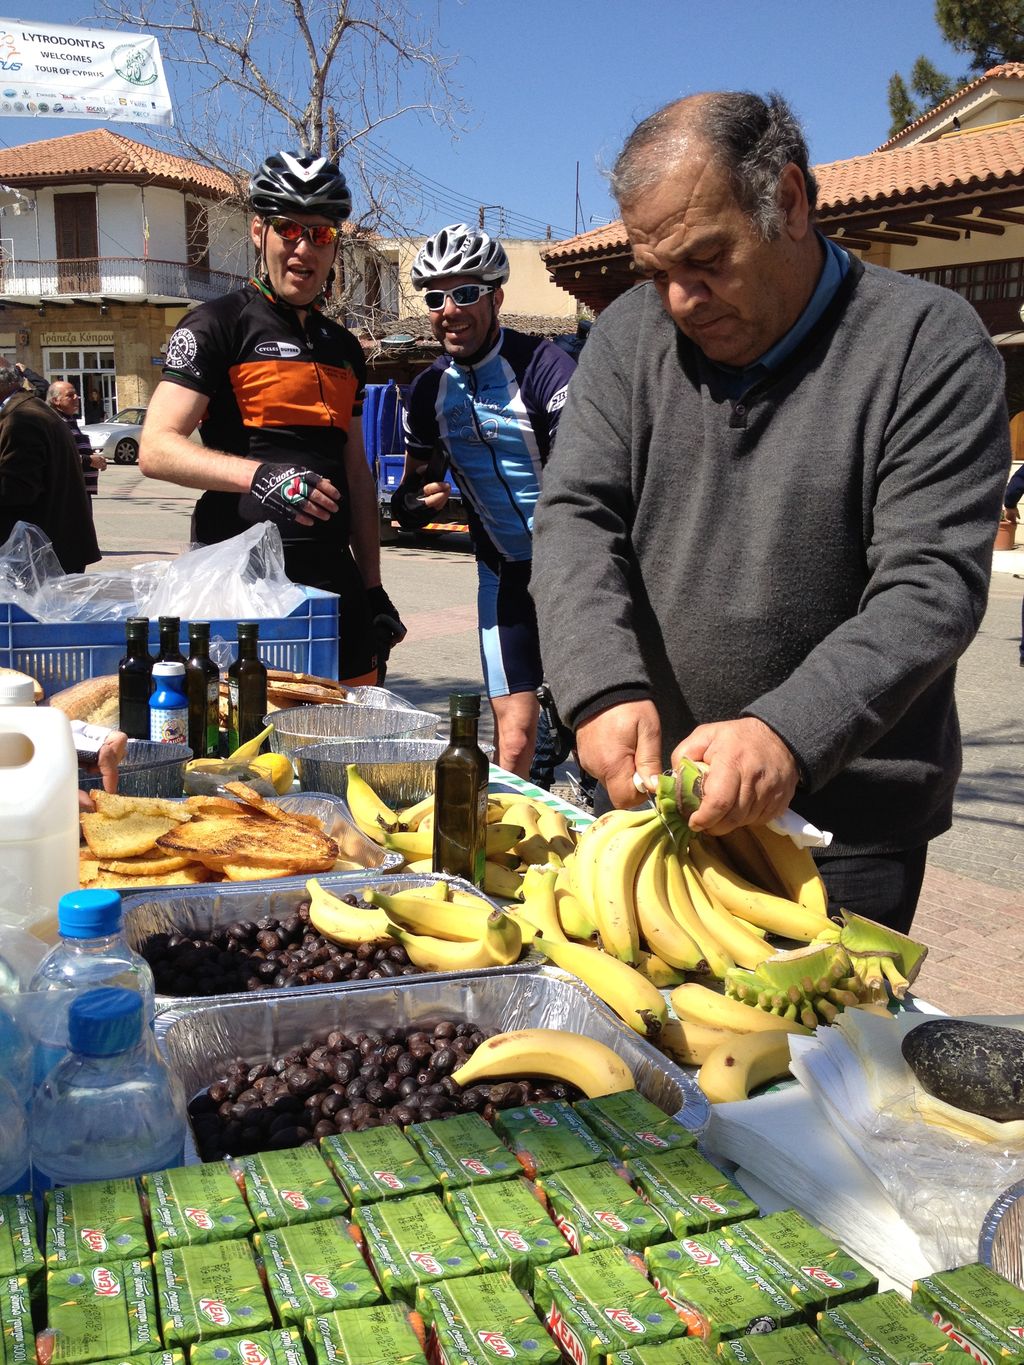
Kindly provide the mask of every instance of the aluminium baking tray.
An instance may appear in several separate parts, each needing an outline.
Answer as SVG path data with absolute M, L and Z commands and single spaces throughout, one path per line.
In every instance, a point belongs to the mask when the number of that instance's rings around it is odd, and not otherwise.
M 442 1019 L 465 1019 L 492 1033 L 523 1027 L 548 1027 L 581 1033 L 609 1045 L 629 1065 L 639 1091 L 690 1130 L 700 1133 L 706 1127 L 711 1107 L 692 1077 L 625 1025 L 582 984 L 567 974 L 544 968 L 531 973 L 495 969 L 470 975 L 370 983 L 359 990 L 301 988 L 244 997 L 234 996 L 158 1011 L 154 1027 L 158 1047 L 190 1099 L 223 1075 L 228 1063 L 240 1056 L 255 1064 L 271 1060 L 316 1034 L 336 1028 L 347 1032 L 419 1024 Z M 186 1142 L 186 1165 L 199 1160 L 190 1130 Z
M 306 877 L 251 883 L 210 883 L 178 888 L 148 888 L 123 899 L 123 922 L 125 935 L 136 952 L 150 935 L 169 932 L 202 933 L 240 918 L 256 920 L 266 915 L 282 918 L 307 899 Z M 370 888 L 389 894 L 429 886 L 439 881 L 477 897 L 493 911 L 498 904 L 464 879 L 435 874 L 403 874 L 377 870 L 313 874 L 326 890 L 340 897 Z M 157 996 L 158 1007 L 190 1002 L 197 1007 L 214 1001 L 264 999 L 280 993 L 366 989 L 381 985 L 377 979 L 272 988 L 263 991 L 225 993 L 214 996 Z M 532 949 L 527 957 L 509 967 L 477 969 L 486 973 L 536 970 L 545 959 Z M 402 981 L 458 979 L 460 973 L 421 973 L 405 975 Z

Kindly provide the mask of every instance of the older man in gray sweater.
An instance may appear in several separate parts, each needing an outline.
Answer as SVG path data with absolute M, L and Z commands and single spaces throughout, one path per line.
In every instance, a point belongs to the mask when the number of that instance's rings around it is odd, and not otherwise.
M 573 380 L 536 515 L 533 583 L 546 668 L 560 709 L 576 730 L 581 763 L 600 776 L 616 806 L 636 803 L 634 780 L 684 756 L 711 765 L 692 828 L 716 833 L 767 820 L 790 804 L 836 838 L 820 864 L 832 902 L 906 929 L 916 908 L 929 840 L 948 828 L 961 755 L 953 691 L 956 660 L 970 643 L 984 614 L 994 531 L 1010 461 L 1002 363 L 975 311 L 955 294 L 860 262 L 822 237 L 812 225 L 816 186 L 801 131 L 781 98 L 725 93 L 688 97 L 654 114 L 633 132 L 614 167 L 612 182 L 637 265 L 648 278 L 601 314 Z

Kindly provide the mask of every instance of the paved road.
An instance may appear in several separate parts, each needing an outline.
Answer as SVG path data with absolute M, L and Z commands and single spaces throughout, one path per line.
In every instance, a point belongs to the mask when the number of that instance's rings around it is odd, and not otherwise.
M 931 947 L 918 987 L 920 995 L 955 1013 L 1024 1013 L 1024 748 L 1020 734 L 1024 713 L 1024 673 L 1018 663 L 1024 564 L 1024 548 L 996 558 L 1002 570 L 994 575 L 987 612 L 978 637 L 959 665 L 958 696 L 964 740 L 964 770 L 958 789 L 953 828 L 933 844 L 914 933 Z M 480 688 L 481 677 L 475 630 L 475 570 L 465 537 L 447 536 L 432 542 L 406 542 L 384 548 L 384 580 L 410 631 L 393 655 L 388 684 L 423 708 L 445 714 L 448 691 Z M 96 517 L 104 568 L 125 567 L 143 560 L 170 557 L 186 547 L 192 495 L 169 485 L 143 479 L 135 468 L 111 468 L 101 475 Z

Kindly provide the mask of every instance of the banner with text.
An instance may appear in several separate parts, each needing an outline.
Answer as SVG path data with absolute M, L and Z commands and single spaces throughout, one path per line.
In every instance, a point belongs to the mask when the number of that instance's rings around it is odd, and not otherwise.
M 0 116 L 91 119 L 172 126 L 173 115 L 157 39 L 148 35 L 97 30 L 0 18 Z

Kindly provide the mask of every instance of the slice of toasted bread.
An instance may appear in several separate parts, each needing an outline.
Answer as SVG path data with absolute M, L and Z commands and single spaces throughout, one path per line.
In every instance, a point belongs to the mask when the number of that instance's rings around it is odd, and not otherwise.
M 128 891 L 136 887 L 190 885 L 217 879 L 217 873 L 198 863 L 191 863 L 183 869 L 161 874 L 135 876 L 101 869 L 94 880 L 89 883 L 90 887 L 117 889 Z
M 306 826 L 269 819 L 255 812 L 244 810 L 235 816 L 199 817 L 162 835 L 157 843 L 164 851 L 188 856 L 215 868 L 222 868 L 227 863 L 284 868 L 296 873 L 326 870 L 332 866 L 338 854 L 337 844 L 320 830 L 314 830 Z
M 121 859 L 142 854 L 153 848 L 158 839 L 180 823 L 177 819 L 158 814 L 128 813 L 117 819 L 101 811 L 93 813 L 83 813 L 80 818 L 81 831 L 92 853 L 97 859 Z
M 134 876 L 159 875 L 180 870 L 191 865 L 191 860 L 185 856 L 168 854 L 161 850 L 154 848 L 145 853 L 124 859 L 99 859 L 100 870 Z
M 185 806 L 184 802 L 159 798 L 124 796 L 98 790 L 93 793 L 94 804 L 99 812 L 114 819 L 135 815 L 158 816 L 165 817 L 175 822 L 184 822 L 191 819 L 191 813 Z
M 225 863 L 221 869 L 226 879 L 235 882 L 283 878 L 292 875 L 299 875 L 286 868 L 276 868 L 251 864 L 245 864 Z

